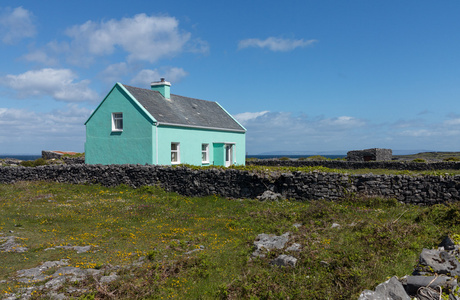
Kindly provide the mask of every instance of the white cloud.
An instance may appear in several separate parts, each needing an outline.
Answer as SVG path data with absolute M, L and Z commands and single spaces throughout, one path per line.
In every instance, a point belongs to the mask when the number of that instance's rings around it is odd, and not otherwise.
M 174 17 L 158 16 L 148 16 L 142 13 L 130 18 L 124 18 L 120 20 L 112 19 L 108 21 L 100 23 L 89 21 L 81 25 L 73 26 L 66 31 L 68 36 L 72 38 L 71 47 L 72 51 L 76 51 L 79 57 L 86 53 L 97 56 L 110 55 L 120 48 L 128 53 L 128 60 L 138 60 L 154 62 L 164 57 L 171 57 L 184 50 L 184 45 L 192 38 L 190 33 L 179 30 L 179 23 Z
M 22 56 L 23 59 L 30 62 L 36 62 L 48 67 L 51 66 L 58 65 L 62 54 L 72 56 L 69 59 L 79 66 L 88 66 L 93 60 L 93 58 L 89 56 L 79 52 L 80 56 L 78 58 L 75 53 L 76 49 L 71 48 L 68 42 L 64 41 L 58 41 L 54 40 L 41 47 L 36 49 L 32 49 L 27 55 Z
M 446 120 L 444 123 L 448 126 L 456 126 L 460 125 L 460 118 L 453 118 L 455 119 Z
M 398 133 L 396 134 L 403 136 L 418 137 L 427 136 L 431 136 L 435 133 L 433 131 L 426 129 L 413 129 L 411 130 L 405 130 Z
M 272 37 L 270 37 L 264 40 L 254 38 L 241 40 L 238 45 L 238 49 L 242 49 L 250 47 L 267 48 L 272 51 L 279 52 L 285 52 L 293 50 L 300 47 L 301 48 L 305 47 L 310 46 L 318 41 L 313 39 L 311 40 L 297 39 L 298 40 L 291 39 L 287 39 Z
M 68 69 L 58 69 L 46 68 L 44 69 L 28 71 L 18 75 L 7 75 L 1 78 L 0 79 L 0 84 L 16 91 L 16 93 L 19 98 L 45 96 L 50 96 L 59 101 L 70 102 L 93 101 L 98 100 L 98 94 L 89 88 L 89 80 L 75 81 L 77 79 L 77 75 L 72 71 Z
M 99 77 L 101 77 L 103 81 L 109 83 L 120 82 L 125 75 L 131 70 L 128 69 L 130 69 L 127 63 L 123 62 L 120 63 L 112 64 L 108 66 L 105 70 L 102 71 Z
M 32 13 L 22 7 L 18 7 L 14 9 L 7 8 L 2 11 L 0 17 L 0 34 L 2 42 L 6 44 L 13 44 L 19 41 L 24 38 L 29 38 L 34 37 L 36 33 L 36 29 L 33 23 L 33 17 Z
M 360 138 L 363 136 L 362 132 L 366 121 L 348 116 L 343 116 L 334 118 L 314 117 L 288 112 L 274 112 L 262 111 L 260 112 L 246 112 L 235 115 L 235 118 L 243 123 L 247 130 L 247 151 L 252 154 L 278 150 L 291 151 L 298 151 L 347 149 L 350 143 L 351 138 L 354 134 Z M 338 148 L 341 143 L 343 146 Z
M 199 38 L 195 38 L 188 43 L 186 49 L 187 52 L 203 54 L 209 54 L 210 49 L 209 44 L 209 43 Z
M 4 130 L 0 130 L 0 143 L 2 146 L 1 152 L 19 154 L 23 153 L 32 154 L 39 154 L 43 150 L 71 150 L 80 152 L 84 150 L 85 132 L 85 128 L 84 123 L 91 113 L 91 110 L 80 107 L 74 104 L 69 104 L 63 109 L 59 109 L 44 113 L 39 113 L 23 109 L 5 108 L 0 108 L 0 125 Z
M 407 120 L 401 120 L 391 123 L 378 123 L 350 116 L 327 117 L 321 116 L 310 116 L 288 112 L 273 112 L 261 111 L 259 112 L 246 112 L 234 115 L 236 119 L 243 123 L 247 131 L 246 137 L 248 153 L 253 154 L 275 151 L 328 151 L 340 150 L 344 151 L 371 148 L 389 148 L 395 150 L 414 150 L 419 149 L 443 151 L 457 151 L 460 147 L 460 116 L 448 116 L 447 120 L 435 123 L 430 123 L 423 119 Z
M 270 111 L 262 111 L 260 112 L 247 112 L 234 115 L 234 118 L 243 125 L 252 120 L 264 115 Z
M 173 67 L 174 68 L 168 68 L 160 70 L 156 69 L 152 70 L 148 69 L 141 70 L 130 82 L 132 84 L 136 84 L 142 86 L 150 86 L 150 82 L 157 81 L 161 78 L 165 78 L 168 82 L 177 82 L 189 74 L 181 68 L 177 68 Z
M 37 62 L 48 66 L 57 65 L 58 61 L 56 57 L 52 57 L 48 55 L 45 51 L 41 50 L 35 50 L 23 56 L 24 59 L 31 62 Z
M 330 126 L 335 127 L 337 127 L 337 130 L 342 130 L 340 129 L 359 127 L 365 124 L 364 120 L 357 119 L 353 117 L 347 116 L 340 116 L 340 117 L 324 119 L 320 121 L 321 126 L 330 127 Z

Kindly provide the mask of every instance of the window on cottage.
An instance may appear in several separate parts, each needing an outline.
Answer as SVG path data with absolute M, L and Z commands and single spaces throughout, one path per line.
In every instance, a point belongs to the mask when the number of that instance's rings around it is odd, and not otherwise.
M 123 131 L 123 113 L 112 113 L 112 131 Z
M 209 144 L 202 144 L 202 163 L 209 163 Z
M 179 143 L 171 143 L 171 163 L 174 164 L 179 164 L 180 162 L 180 147 Z

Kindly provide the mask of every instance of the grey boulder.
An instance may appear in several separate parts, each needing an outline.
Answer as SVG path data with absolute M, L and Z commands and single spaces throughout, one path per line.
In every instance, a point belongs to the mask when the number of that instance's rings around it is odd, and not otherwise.
M 255 240 L 254 245 L 256 249 L 253 253 L 252 255 L 255 256 L 264 257 L 264 251 L 269 251 L 273 249 L 283 249 L 288 241 L 289 239 L 289 232 L 287 232 L 280 236 L 279 236 L 272 234 L 259 234 L 257 237 L 256 242 Z
M 454 276 L 460 276 L 460 264 L 456 258 L 452 255 L 445 251 L 433 250 L 427 249 L 423 249 L 419 259 L 419 264 L 415 270 L 413 275 L 423 275 L 427 273 L 431 273 L 444 274 Z
M 407 294 L 403 286 L 396 276 L 394 276 L 385 282 L 380 284 L 376 287 L 375 291 L 366 290 L 362 292 L 358 299 L 359 300 L 409 300 L 411 299 Z
M 416 295 L 419 289 L 427 287 L 437 289 L 438 287 L 451 289 L 457 285 L 457 280 L 445 275 L 438 276 L 405 276 L 401 281 L 406 291 L 410 295 Z
M 289 266 L 291 267 L 295 267 L 297 260 L 295 257 L 288 255 L 283 255 L 280 255 L 269 263 L 272 265 L 282 266 L 285 267 Z

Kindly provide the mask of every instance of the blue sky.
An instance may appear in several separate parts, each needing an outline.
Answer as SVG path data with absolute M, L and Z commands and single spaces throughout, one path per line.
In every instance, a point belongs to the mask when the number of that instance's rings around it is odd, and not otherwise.
M 376 147 L 406 150 L 420 149 L 442 151 L 460 151 L 460 2 L 456 0 L 434 1 L 417 0 L 355 1 L 185 1 L 132 1 L 119 3 L 112 1 L 2 0 L 0 4 L 0 153 L 21 154 L 38 154 L 43 150 L 59 150 L 84 151 L 85 133 L 84 122 L 116 82 L 147 88 L 150 82 L 163 77 L 172 83 L 170 93 L 218 102 L 247 128 L 247 153 L 252 154 L 274 151 L 343 151 Z

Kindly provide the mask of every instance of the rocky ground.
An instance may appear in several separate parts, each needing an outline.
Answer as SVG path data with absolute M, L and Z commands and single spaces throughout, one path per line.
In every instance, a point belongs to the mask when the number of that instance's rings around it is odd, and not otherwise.
M 85 162 L 85 160 L 84 156 L 81 156 L 77 157 L 63 157 L 59 159 L 54 158 L 50 159 L 43 160 L 43 164 L 48 165 L 53 165 L 74 164 L 81 164 Z M 36 161 L 25 161 L 17 159 L 11 158 L 3 158 L 5 159 L 0 159 L 0 167 L 3 166 L 17 166 L 24 165 L 24 163 L 33 163 Z M 28 166 L 30 165 L 26 165 L 24 166 Z
M 118 277 L 117 272 L 124 267 L 118 266 L 104 266 L 98 269 L 85 269 L 69 266 L 67 259 L 61 259 L 56 261 L 47 261 L 33 268 L 16 271 L 15 276 L 8 279 L 0 281 L 1 284 L 6 284 L 12 286 L 18 283 L 24 286 L 17 291 L 8 294 L 2 295 L 4 300 L 29 299 L 32 295 L 38 291 L 46 291 L 46 295 L 51 299 L 61 300 L 66 299 L 76 294 L 79 295 L 89 292 L 83 289 L 76 288 L 66 283 L 71 283 L 84 280 L 88 277 L 91 277 L 101 286 L 117 279 Z M 0 232 L 0 252 L 17 252 L 21 253 L 29 250 L 22 245 L 21 238 L 11 235 L 6 236 Z M 91 246 L 68 246 L 58 246 L 44 249 L 44 251 L 52 251 L 58 249 L 63 249 L 84 253 L 90 251 L 98 251 Z M 145 258 L 141 257 L 138 262 L 124 268 L 142 265 Z
M 0 166 L 19 166 L 22 161 L 22 160 L 10 158 L 6 158 L 4 159 L 0 159 Z
M 460 288 L 458 284 L 457 279 L 460 274 L 460 264 L 459 260 L 460 254 L 460 248 L 451 238 L 446 237 L 439 246 L 438 249 L 423 249 L 419 259 L 419 263 L 415 268 L 412 274 L 401 278 L 393 277 L 387 281 L 377 286 L 374 291 L 368 290 L 363 291 L 358 300 L 378 300 L 382 299 L 399 300 L 409 300 L 413 299 L 424 300 L 435 300 L 439 299 L 460 300 Z

